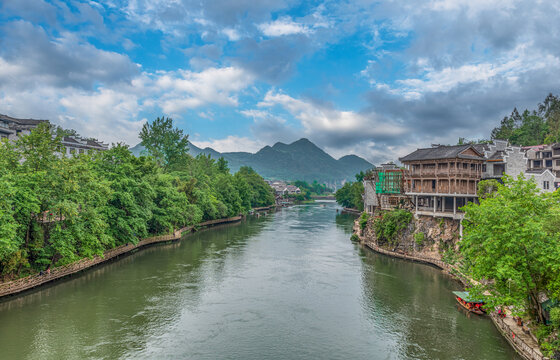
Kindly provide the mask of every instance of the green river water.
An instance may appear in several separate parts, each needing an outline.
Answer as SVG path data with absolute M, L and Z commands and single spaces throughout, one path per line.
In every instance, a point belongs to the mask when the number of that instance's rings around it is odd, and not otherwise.
M 61 282 L 0 303 L 0 359 L 7 359 L 382 359 L 519 359 L 487 318 L 466 314 L 457 307 L 451 291 L 460 288 L 459 284 L 435 268 L 375 254 L 349 241 L 354 216 L 338 214 L 335 203 L 327 202 L 286 208 L 266 216 L 185 236 L 180 242 L 151 247 Z

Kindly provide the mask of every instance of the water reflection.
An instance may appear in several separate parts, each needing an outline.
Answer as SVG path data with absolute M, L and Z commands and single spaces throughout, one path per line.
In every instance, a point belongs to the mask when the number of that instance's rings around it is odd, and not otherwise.
M 0 348 L 4 359 L 108 358 L 191 359 L 392 359 L 396 358 L 449 359 L 488 359 L 513 358 L 513 353 L 486 318 L 469 318 L 457 311 L 450 291 L 458 285 L 435 269 L 382 256 L 364 250 L 349 240 L 354 215 L 337 213 L 337 207 L 333 202 L 289 207 L 259 218 L 251 218 L 244 222 L 189 235 L 180 242 L 149 248 L 71 279 L 0 304 Z

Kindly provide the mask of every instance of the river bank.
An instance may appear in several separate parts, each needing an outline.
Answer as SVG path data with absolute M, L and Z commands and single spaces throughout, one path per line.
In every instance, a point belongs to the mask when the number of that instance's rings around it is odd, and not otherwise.
M 502 335 L 521 357 L 527 360 L 548 360 L 548 358 L 543 356 L 537 342 L 530 334 L 526 334 L 522 329 L 516 325 L 511 316 L 503 319 L 498 316 L 497 312 L 493 311 L 488 313 L 491 320 Z M 431 265 L 438 268 L 458 281 L 465 287 L 470 285 L 471 281 L 460 274 L 460 272 L 453 266 L 445 262 L 438 258 L 419 253 L 407 253 L 400 251 L 392 251 L 378 246 L 373 240 L 363 235 L 360 226 L 358 218 L 354 223 L 353 230 L 353 234 L 357 235 L 361 244 L 372 251 L 388 256 Z
M 286 207 L 262 217 L 249 216 L 241 222 L 192 233 L 182 240 L 151 246 L 50 286 L 45 286 L 21 296 L 10 297 L 0 303 L 0 344 L 3 359 L 58 359 L 62 358 L 135 359 L 161 358 L 207 360 L 216 359 L 248 360 L 273 359 L 351 359 L 360 360 L 408 359 L 521 360 L 491 322 L 481 317 L 468 317 L 456 310 L 455 298 L 441 295 L 459 289 L 459 285 L 436 268 L 390 258 L 368 250 L 348 241 L 355 216 L 340 213 L 335 203 Z
M 26 277 L 7 282 L 0 283 L 0 299 L 6 297 L 13 296 L 62 279 L 116 259 L 119 257 L 158 243 L 180 240 L 183 234 L 195 231 L 202 228 L 210 227 L 242 221 L 244 216 L 240 215 L 235 217 L 212 220 L 179 229 L 170 234 L 155 236 L 143 239 L 136 244 L 127 244 L 105 251 L 103 256 L 95 256 L 92 258 L 84 258 L 70 264 L 63 266 L 54 268 L 48 273 L 30 275 Z M 256 212 L 269 210 L 275 207 L 273 206 L 263 207 L 252 209 Z

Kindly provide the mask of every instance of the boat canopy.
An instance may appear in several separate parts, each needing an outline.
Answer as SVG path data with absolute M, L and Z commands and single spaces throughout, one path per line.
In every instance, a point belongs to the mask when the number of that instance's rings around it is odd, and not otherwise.
M 459 291 L 453 291 L 453 294 L 460 298 L 466 302 L 471 303 L 483 303 L 483 301 L 478 299 L 472 299 L 469 294 L 469 292 Z

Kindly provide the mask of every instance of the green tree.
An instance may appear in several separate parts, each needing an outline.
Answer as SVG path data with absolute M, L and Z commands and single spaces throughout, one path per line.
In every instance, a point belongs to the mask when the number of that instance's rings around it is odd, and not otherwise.
M 496 193 L 492 197 L 480 198 L 480 204 L 469 203 L 464 209 L 465 214 L 463 238 L 460 243 L 460 249 L 471 276 L 481 283 L 472 290 L 479 294 L 488 291 L 491 295 L 485 297 L 490 307 L 500 305 L 512 305 L 526 308 L 539 322 L 543 322 L 541 305 L 539 301 L 539 293 L 543 292 L 558 298 L 560 275 L 560 253 L 558 225 L 560 221 L 560 211 L 557 193 L 553 196 L 539 192 L 535 183 L 520 177 L 516 179 L 505 177 L 504 184 L 498 184 Z
M 184 135 L 183 131 L 173 126 L 173 120 L 170 118 L 158 117 L 151 123 L 148 122 L 144 124 L 139 135 L 141 139 L 141 143 L 145 148 L 148 155 L 152 156 L 159 165 L 167 169 L 170 169 L 185 165 L 186 157 L 188 153 L 188 135 Z

